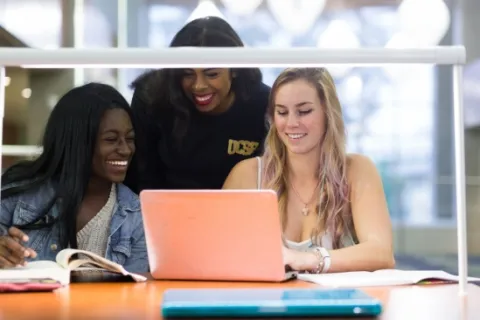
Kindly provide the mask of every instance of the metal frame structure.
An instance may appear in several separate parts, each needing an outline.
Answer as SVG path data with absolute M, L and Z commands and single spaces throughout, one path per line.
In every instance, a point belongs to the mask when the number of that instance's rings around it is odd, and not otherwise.
M 5 48 L 0 48 L 0 154 L 5 155 L 27 155 L 40 152 L 32 146 L 3 146 L 3 123 L 5 104 L 5 66 L 20 66 L 26 68 L 141 68 L 152 67 L 160 68 L 217 67 L 240 68 L 253 67 L 311 67 L 326 66 L 334 64 L 367 65 L 398 64 L 432 64 L 453 66 L 453 91 L 455 162 L 455 180 L 457 227 L 459 286 L 459 295 L 467 296 L 467 246 L 466 223 L 466 193 L 463 88 L 463 66 L 466 60 L 466 49 L 462 46 L 446 46 L 440 47 L 409 49 L 377 48 L 343 49 L 291 48 L 286 49 L 264 48 L 179 48 L 149 49 L 137 48 L 81 49 L 69 48 L 53 50 Z M 2 163 L 0 157 L 0 168 Z

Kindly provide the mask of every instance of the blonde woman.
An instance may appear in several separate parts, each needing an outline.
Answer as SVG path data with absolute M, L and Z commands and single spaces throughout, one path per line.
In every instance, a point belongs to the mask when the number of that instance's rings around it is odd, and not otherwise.
M 337 95 L 333 79 L 325 68 L 284 70 L 276 80 L 272 88 L 269 104 L 268 115 L 271 126 L 267 136 L 264 156 L 240 161 L 231 171 L 224 184 L 223 189 L 273 189 L 278 193 L 280 218 L 284 234 L 284 262 L 294 270 L 319 273 L 385 269 L 394 267 L 391 224 L 381 179 L 372 161 L 364 156 L 356 154 L 346 154 L 346 139 L 341 107 Z

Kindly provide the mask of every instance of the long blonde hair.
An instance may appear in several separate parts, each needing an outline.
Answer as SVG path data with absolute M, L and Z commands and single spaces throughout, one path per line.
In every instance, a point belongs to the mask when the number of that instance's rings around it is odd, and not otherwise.
M 353 230 L 349 199 L 349 190 L 346 174 L 347 169 L 346 138 L 345 128 L 342 116 L 342 111 L 333 79 L 325 68 L 290 68 L 283 71 L 274 82 L 270 95 L 268 110 L 268 119 L 271 125 L 266 140 L 265 146 L 263 175 L 262 179 L 264 188 L 273 189 L 278 194 L 281 223 L 284 230 L 287 224 L 287 216 L 286 212 L 288 183 L 287 151 L 285 145 L 280 139 L 273 121 L 274 114 L 276 93 L 281 86 L 297 80 L 304 80 L 311 84 L 315 87 L 322 105 L 326 120 L 324 136 L 321 141 L 321 153 L 317 173 L 323 187 L 319 189 L 319 201 L 316 207 L 318 224 L 312 232 L 312 241 L 316 241 L 323 225 L 325 231 L 332 235 L 333 248 L 338 248 L 342 246 L 342 237 L 348 230 Z

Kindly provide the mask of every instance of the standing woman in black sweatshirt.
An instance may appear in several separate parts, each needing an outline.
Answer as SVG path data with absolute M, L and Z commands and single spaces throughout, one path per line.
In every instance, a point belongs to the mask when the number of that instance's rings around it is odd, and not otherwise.
M 146 189 L 220 189 L 231 169 L 241 160 L 259 155 L 268 129 L 265 118 L 270 88 L 262 82 L 262 75 L 258 68 L 225 69 L 221 68 L 165 69 L 150 71 L 142 75 L 133 82 L 134 93 L 131 106 L 133 110 L 137 141 L 136 162 L 132 164 L 125 183 L 136 192 Z M 215 17 L 207 17 L 194 20 L 185 25 L 173 38 L 170 47 L 244 47 L 243 43 L 238 35 L 225 20 Z

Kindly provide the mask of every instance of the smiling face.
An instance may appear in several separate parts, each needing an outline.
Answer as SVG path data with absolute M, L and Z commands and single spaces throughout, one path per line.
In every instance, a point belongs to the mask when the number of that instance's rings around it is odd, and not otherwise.
M 208 113 L 221 113 L 227 110 L 232 104 L 235 96 L 231 90 L 232 81 L 230 71 L 230 69 L 224 69 L 216 68 L 214 69 L 185 69 L 181 81 L 182 87 L 185 93 L 195 105 L 198 111 Z
M 325 131 L 325 114 L 317 90 L 313 85 L 306 81 L 301 79 L 286 83 L 280 86 L 275 94 L 274 103 L 274 114 L 273 118 L 275 127 L 279 137 L 290 153 L 303 154 L 318 151 L 320 148 L 320 144 Z
M 134 132 L 130 117 L 126 111 L 119 108 L 114 108 L 106 111 L 101 121 L 97 138 L 92 164 L 93 174 L 97 177 L 115 183 L 120 183 L 124 181 L 129 164 L 135 151 Z

